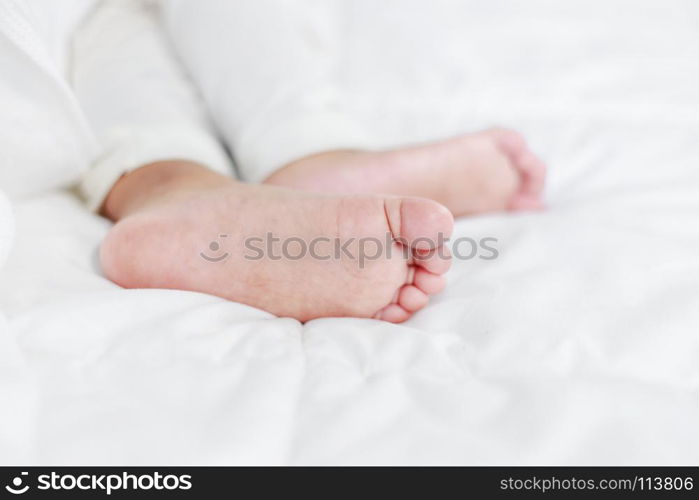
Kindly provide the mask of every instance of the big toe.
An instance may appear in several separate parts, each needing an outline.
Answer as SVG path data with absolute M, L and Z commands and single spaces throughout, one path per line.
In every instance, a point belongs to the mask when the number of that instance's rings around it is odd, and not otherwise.
M 485 130 L 485 133 L 493 137 L 498 147 L 508 156 L 512 158 L 521 154 L 527 148 L 526 141 L 523 135 L 514 130 L 500 127 Z
M 494 136 L 500 149 L 508 158 L 511 165 L 519 176 L 519 187 L 510 201 L 509 208 L 513 210 L 525 210 L 540 209 L 545 206 L 541 198 L 544 187 L 546 175 L 546 165 L 539 157 L 532 152 L 523 136 L 515 131 L 501 128 L 497 128 L 486 131 Z
M 447 208 L 436 202 L 428 199 L 412 198 L 386 198 L 385 203 L 385 212 L 392 235 L 397 240 L 415 250 L 430 250 L 441 246 L 452 234 L 454 222 L 453 216 Z

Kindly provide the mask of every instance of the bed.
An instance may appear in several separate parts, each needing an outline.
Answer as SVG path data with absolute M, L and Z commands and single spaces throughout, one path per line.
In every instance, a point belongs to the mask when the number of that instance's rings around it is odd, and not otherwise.
M 427 139 L 501 123 L 521 130 L 550 166 L 546 212 L 499 214 L 457 220 L 455 237 L 497 237 L 498 259 L 458 259 L 449 273 L 449 287 L 404 325 L 357 319 L 321 319 L 304 324 L 204 294 L 167 290 L 124 290 L 102 277 L 96 251 L 110 223 L 88 211 L 71 191 L 57 191 L 13 202 L 15 234 L 9 258 L 0 272 L 0 464 L 559 464 L 699 464 L 699 116 L 699 11 L 687 2 L 615 2 L 603 20 L 583 2 L 541 2 L 537 16 L 515 11 L 495 26 L 473 20 L 475 44 L 464 50 L 456 42 L 459 29 L 437 1 L 426 32 L 436 34 L 447 49 L 436 56 L 415 43 L 409 58 L 397 54 L 414 35 L 394 27 L 384 50 L 397 52 L 390 72 L 401 75 L 402 86 L 390 81 L 386 67 L 350 59 L 347 84 L 354 88 L 353 107 L 383 145 Z M 367 38 L 382 26 L 380 17 L 361 27 Z M 468 70 L 453 70 L 457 56 L 470 60 Z M 488 20 L 498 14 L 483 7 L 479 15 Z M 426 71 L 410 73 L 418 61 Z

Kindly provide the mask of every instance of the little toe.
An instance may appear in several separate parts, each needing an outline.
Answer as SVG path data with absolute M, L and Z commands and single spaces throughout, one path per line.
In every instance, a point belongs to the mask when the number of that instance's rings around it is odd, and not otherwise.
M 411 317 L 411 313 L 406 310 L 398 304 L 392 303 L 385 307 L 377 313 L 373 318 L 393 323 L 400 323 L 405 321 Z

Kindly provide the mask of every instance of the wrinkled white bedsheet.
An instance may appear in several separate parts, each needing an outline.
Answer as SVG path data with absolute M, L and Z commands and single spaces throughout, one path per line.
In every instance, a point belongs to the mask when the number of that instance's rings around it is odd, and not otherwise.
M 355 105 L 385 142 L 421 139 L 501 123 L 521 129 L 551 166 L 547 213 L 487 216 L 458 221 L 456 236 L 498 237 L 499 259 L 456 261 L 449 275 L 450 287 L 404 326 L 366 320 L 328 319 L 302 324 L 203 294 L 157 290 L 123 290 L 101 277 L 95 252 L 110 224 L 86 211 L 71 194 L 61 192 L 15 203 L 16 236 L 8 261 L 0 272 L 0 367 L 0 463 L 90 464 L 699 464 L 699 31 L 691 2 L 627 2 L 627 9 L 609 9 L 606 17 L 574 15 L 568 26 L 561 2 L 539 2 L 548 18 L 515 14 L 499 23 L 500 36 L 473 22 L 478 48 L 465 51 L 473 63 L 468 72 L 427 70 L 424 76 L 402 72 L 406 83 L 387 96 L 380 95 L 381 77 Z M 516 58 L 501 41 L 503 36 L 523 52 Z M 453 49 L 433 64 L 448 68 Z M 443 42 L 454 44 L 447 29 Z M 437 22 L 440 2 L 434 2 Z

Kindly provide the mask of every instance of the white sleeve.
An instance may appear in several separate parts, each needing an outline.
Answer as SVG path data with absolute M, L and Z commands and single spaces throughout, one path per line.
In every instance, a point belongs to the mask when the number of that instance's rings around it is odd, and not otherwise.
M 71 81 L 78 99 L 102 146 L 102 152 L 84 178 L 81 189 L 92 209 L 98 209 L 114 183 L 126 172 L 152 162 L 173 159 L 182 159 L 195 161 L 221 173 L 232 174 L 232 165 L 207 120 L 199 97 L 173 55 L 162 31 L 153 5 L 142 0 L 102 0 L 75 32 L 72 46 Z
M 198 85 L 219 128 L 232 150 L 238 168 L 246 181 L 261 181 L 276 169 L 293 160 L 321 151 L 366 147 L 368 140 L 362 127 L 352 118 L 338 85 L 337 53 L 339 6 L 336 0 L 205 0 L 201 1 L 177 0 L 163 0 L 163 12 L 167 29 L 179 55 Z

